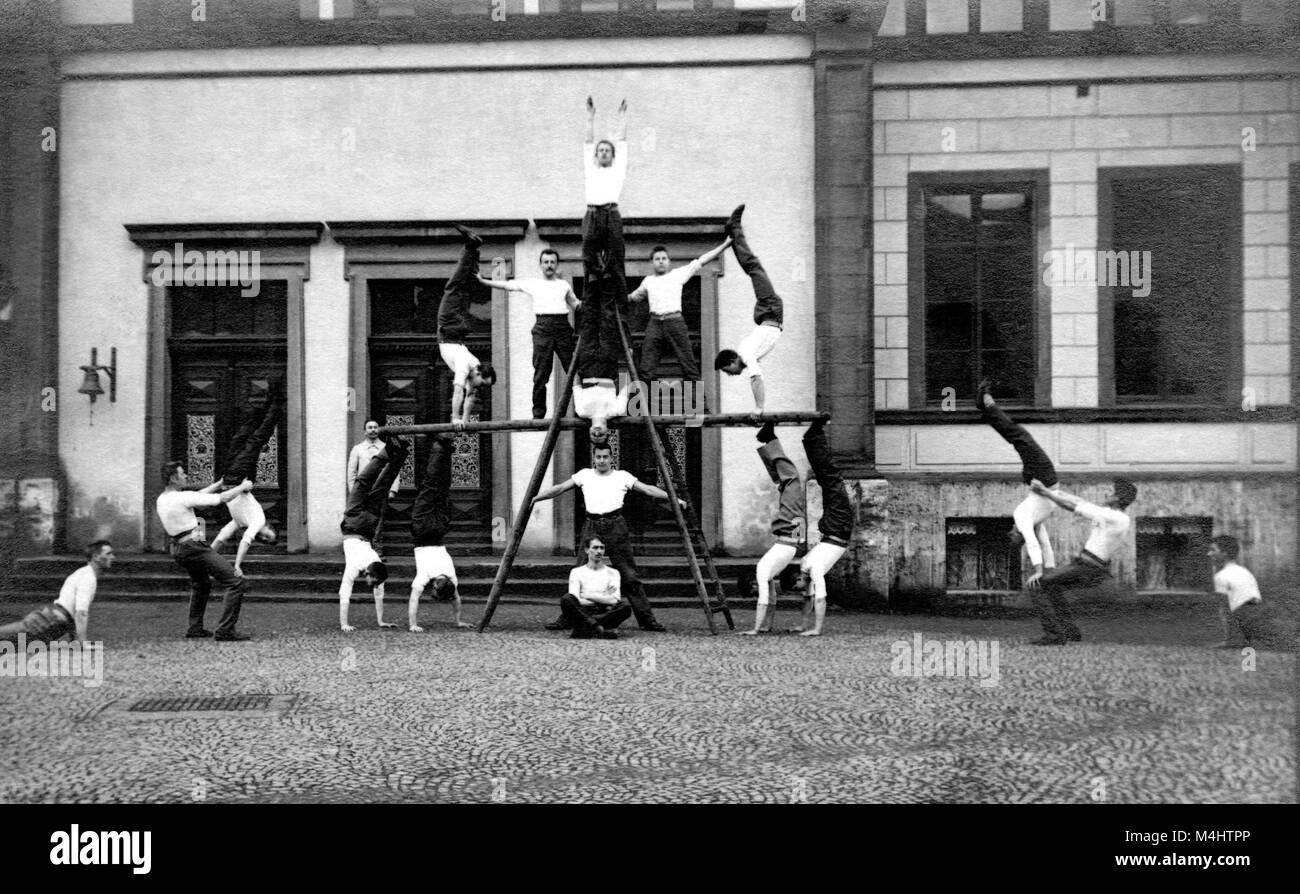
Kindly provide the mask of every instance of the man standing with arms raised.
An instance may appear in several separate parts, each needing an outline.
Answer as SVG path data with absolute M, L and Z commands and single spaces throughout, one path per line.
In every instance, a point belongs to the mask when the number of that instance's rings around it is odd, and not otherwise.
M 536 502 L 552 499 L 576 488 L 581 489 L 586 507 L 586 519 L 581 537 L 584 544 L 594 535 L 604 544 L 609 562 L 621 575 L 623 592 L 630 603 L 638 623 L 642 630 L 661 632 L 666 630 L 656 619 L 646 597 L 631 549 L 628 527 L 622 512 L 627 491 L 634 490 L 656 499 L 667 500 L 668 494 L 657 487 L 643 483 L 630 473 L 612 468 L 612 450 L 607 443 L 592 446 L 592 468 L 580 470 L 571 478 L 538 494 Z M 562 620 L 551 624 L 547 629 L 566 629 L 569 625 Z M 686 509 L 685 501 L 678 499 L 681 506 Z
M 706 265 L 723 252 L 731 243 L 730 238 L 720 245 L 684 266 L 672 269 L 668 249 L 662 245 L 656 245 L 651 252 L 652 273 L 629 296 L 630 301 L 648 300 L 650 315 L 642 345 L 640 372 L 645 378 L 656 378 L 661 354 L 666 346 L 675 354 L 682 368 L 683 378 L 690 381 L 700 380 L 700 368 L 694 357 L 689 332 L 682 313 L 682 287 Z

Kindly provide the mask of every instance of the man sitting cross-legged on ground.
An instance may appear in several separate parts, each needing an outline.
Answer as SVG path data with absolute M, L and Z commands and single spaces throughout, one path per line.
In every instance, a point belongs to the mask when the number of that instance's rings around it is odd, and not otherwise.
M 573 630 L 571 639 L 589 638 L 617 639 L 615 629 L 632 614 L 631 604 L 620 596 L 620 573 L 606 563 L 604 543 L 599 536 L 593 535 L 584 539 L 583 546 L 587 556 L 587 562 L 572 569 L 569 576 L 568 591 L 560 600 L 561 615 Z
M 259 412 L 250 407 L 245 409 L 243 421 L 232 442 L 232 449 L 221 478 L 222 488 L 233 487 L 246 480 L 255 481 L 258 458 L 270 440 L 279 420 L 282 405 L 277 392 L 268 395 L 265 411 Z M 251 491 L 245 491 L 227 504 L 231 518 L 210 545 L 217 552 L 243 527 L 244 533 L 236 552 L 233 568 L 236 575 L 243 577 L 242 563 L 254 539 L 272 545 L 276 540 L 276 530 L 267 523 L 263 508 Z
M 745 207 L 743 203 L 734 210 L 726 226 L 726 233 L 732 243 L 732 249 L 739 264 L 750 277 L 756 299 L 753 317 L 756 328 L 739 344 L 737 349 L 722 349 L 715 358 L 715 369 L 734 376 L 743 374 L 749 377 L 757 414 L 764 413 L 765 393 L 762 367 L 758 364 L 775 346 L 781 334 L 783 325 L 783 301 L 777 294 L 759 259 L 750 250 L 741 223 L 741 216 Z
M 452 601 L 455 627 L 463 629 L 472 626 L 461 620 L 461 603 L 455 566 L 443 542 L 450 527 L 449 498 L 451 479 L 451 464 L 454 442 L 451 437 L 440 435 L 431 439 L 427 468 L 412 509 L 411 528 L 417 574 L 412 582 L 408 610 L 408 624 L 410 632 L 424 632 L 417 619 L 419 600 L 426 587 L 432 584 L 434 601 Z
M 606 443 L 592 446 L 592 468 L 579 470 L 568 480 L 538 493 L 536 502 L 552 499 L 578 487 L 582 491 L 586 508 L 586 518 L 581 536 L 583 543 L 591 536 L 598 536 L 605 547 L 609 562 L 621 575 L 622 591 L 626 594 L 638 623 L 642 630 L 661 632 L 666 630 L 656 619 L 645 594 L 632 553 L 628 527 L 622 511 L 627 491 L 634 490 L 656 499 L 666 500 L 669 496 L 660 488 L 640 482 L 630 472 L 612 469 L 612 448 Z M 549 625 L 547 629 L 567 629 L 568 623 L 562 618 Z M 679 498 L 679 502 L 684 509 L 688 505 Z
M 989 391 L 989 380 L 983 380 L 978 384 L 976 402 L 983 418 L 1017 451 L 1022 463 L 1022 478 L 1026 485 L 1037 479 L 1050 490 L 1059 490 L 1056 472 L 1050 459 L 1030 434 L 1020 425 L 1012 420 L 997 404 Z M 1055 567 L 1055 558 L 1045 520 L 1056 507 L 1052 500 L 1031 491 L 1013 511 L 1012 540 L 1023 544 L 1033 569 L 1032 574 L 1023 582 L 1026 588 L 1037 587 L 1044 572 Z
M 470 330 L 471 318 L 469 307 L 472 290 L 478 286 L 480 237 L 467 228 L 457 224 L 456 229 L 464 236 L 464 245 L 458 265 L 446 286 L 439 306 L 437 318 L 437 334 L 440 356 L 452 372 L 453 384 L 450 422 L 458 428 L 470 421 L 477 398 L 477 390 L 496 384 L 496 373 L 490 364 L 484 364 L 470 351 L 465 342 Z
M 380 628 L 394 628 L 396 624 L 383 622 L 384 581 L 388 578 L 388 569 L 372 545 L 393 483 L 400 472 L 410 446 L 400 438 L 385 435 L 385 448 L 369 461 L 349 494 L 348 502 L 341 525 L 345 563 L 339 594 L 340 598 L 339 617 L 341 630 L 351 632 L 356 629 L 348 623 L 349 603 L 354 583 L 360 577 L 373 589 L 377 623 Z
M 814 614 L 812 629 L 807 629 L 808 609 L 805 605 L 804 624 L 798 630 L 802 636 L 816 636 L 821 634 L 825 616 L 827 593 L 825 575 L 845 553 L 854 528 L 854 511 L 842 477 L 834 461 L 824 429 L 824 421 L 818 420 L 810 427 L 803 440 L 804 446 L 814 477 L 822 491 L 823 512 L 818 526 L 822 538 L 808 553 L 801 562 L 801 570 L 806 577 Z
M 114 556 L 111 544 L 105 540 L 99 540 L 90 544 L 87 551 L 88 562 L 72 573 L 65 579 L 58 597 L 53 603 L 34 610 L 18 621 L 0 625 L 0 640 L 17 643 L 19 634 L 23 634 L 27 642 L 40 640 L 47 643 L 74 632 L 77 642 L 87 644 L 88 613 L 97 591 L 98 576 L 111 568 Z
M 1067 565 L 1044 574 L 1039 587 L 1030 591 L 1041 620 L 1045 635 L 1031 644 L 1038 645 L 1060 645 L 1081 639 L 1081 634 L 1074 622 L 1064 596 L 1067 591 L 1095 586 L 1109 577 L 1110 561 L 1120 548 L 1132 524 L 1124 510 L 1136 499 L 1137 487 L 1126 479 L 1116 478 L 1111 493 L 1104 506 L 1098 506 L 1059 490 L 1051 490 L 1038 480 L 1030 481 L 1031 489 L 1060 506 L 1088 518 L 1093 524 L 1084 548 L 1074 560 Z
M 771 583 L 795 558 L 799 546 L 806 513 L 804 486 L 796 468 L 784 452 L 772 423 L 768 421 L 755 436 L 761 445 L 757 452 L 774 484 L 778 486 L 779 500 L 778 513 L 771 523 L 771 529 L 776 541 L 759 561 L 756 572 L 757 602 L 754 627 L 748 631 L 741 631 L 741 635 L 753 635 L 771 628 L 769 613 Z
M 651 254 L 652 274 L 644 278 L 641 283 L 628 297 L 629 301 L 648 300 L 650 316 L 645 332 L 639 369 L 641 375 L 647 380 L 658 377 L 660 358 L 666 348 L 673 352 L 681 365 L 683 379 L 690 381 L 700 380 L 700 370 L 694 355 L 689 332 L 682 311 L 682 289 L 703 267 L 723 252 L 730 243 L 729 239 L 686 265 L 673 269 L 668 249 L 662 245 L 655 245 Z

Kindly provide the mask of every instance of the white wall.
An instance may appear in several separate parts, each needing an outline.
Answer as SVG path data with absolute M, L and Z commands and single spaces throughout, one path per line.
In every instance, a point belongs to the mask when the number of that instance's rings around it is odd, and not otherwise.
M 63 364 L 60 446 L 74 492 L 142 507 L 147 294 L 141 275 L 141 252 L 126 237 L 126 223 L 163 223 L 555 217 L 579 217 L 584 209 L 579 161 L 586 95 L 594 94 L 603 134 L 621 97 L 631 108 L 631 166 L 621 205 L 625 216 L 725 216 L 737 202 L 748 202 L 747 231 L 787 303 L 785 336 L 768 363 L 768 405 L 773 410 L 810 408 L 814 395 L 812 70 L 783 60 L 806 58 L 810 48 L 802 38 L 756 36 L 688 41 L 562 41 L 499 47 L 363 48 L 91 55 L 69 61 L 62 90 L 60 352 L 65 357 L 83 357 L 91 345 L 119 347 L 119 401 L 97 403 L 92 427 L 87 402 L 67 400 L 81 382 L 74 365 Z M 337 544 L 346 430 L 348 284 L 342 280 L 342 250 L 327 238 L 314 252 L 306 291 L 307 379 L 316 390 L 308 399 L 308 526 L 313 550 Z M 771 58 L 773 65 L 724 67 L 409 71 L 407 64 L 588 63 L 599 57 L 627 63 L 665 59 Z M 735 344 L 752 326 L 752 289 L 731 260 L 720 285 L 722 344 Z M 380 73 L 109 79 L 111 72 L 231 71 L 241 64 L 264 70 L 306 67 L 392 67 Z M 725 436 L 723 493 L 724 514 L 760 469 L 746 434 Z M 527 360 L 511 359 L 511 405 L 515 415 L 526 416 L 530 378 Z M 720 410 L 746 410 L 751 400 L 743 381 L 725 384 Z M 528 343 L 512 320 L 509 337 L 512 353 Z M 796 258 L 803 262 L 807 278 L 795 283 Z

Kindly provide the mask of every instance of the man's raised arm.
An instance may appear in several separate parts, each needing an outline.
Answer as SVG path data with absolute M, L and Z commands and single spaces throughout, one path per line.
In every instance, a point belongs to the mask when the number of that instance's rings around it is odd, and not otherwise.
M 619 106 L 617 124 L 615 135 L 615 142 L 626 142 L 627 138 L 627 102 L 624 98 Z
M 587 144 L 594 144 L 595 140 L 594 131 L 595 107 L 592 97 L 588 96 L 586 102 L 587 120 L 586 125 L 585 138 L 584 142 Z
M 697 258 L 695 263 L 700 266 L 707 264 L 713 260 L 726 250 L 732 244 L 732 240 L 729 236 L 725 241 L 718 246 Z

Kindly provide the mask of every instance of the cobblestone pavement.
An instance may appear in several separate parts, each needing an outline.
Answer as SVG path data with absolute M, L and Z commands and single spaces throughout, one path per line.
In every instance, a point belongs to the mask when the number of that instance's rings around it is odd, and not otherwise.
M 629 631 L 620 641 L 575 641 L 540 629 L 549 608 L 506 605 L 487 634 L 452 630 L 445 606 L 423 606 L 424 634 L 375 629 L 370 606 L 354 604 L 355 634 L 337 631 L 335 606 L 250 604 L 244 612 L 252 643 L 226 644 L 180 639 L 185 607 L 171 604 L 104 604 L 92 612 L 92 635 L 108 642 L 102 686 L 64 678 L 0 678 L 0 802 L 399 802 L 403 801 L 518 802 L 1290 802 L 1295 799 L 1293 655 L 1265 650 L 1250 656 L 1210 649 L 1214 628 L 1171 611 L 1085 622 L 1086 642 L 1056 649 L 1024 645 L 1037 633 L 1033 622 L 831 613 L 824 638 L 708 636 L 698 610 L 660 610 L 670 634 Z M 131 720 L 123 708 L 140 697 L 177 695 L 226 696 L 242 693 L 292 694 L 291 706 L 279 716 L 220 715 Z M 979 640 L 998 645 L 996 686 L 987 663 L 980 678 L 898 675 L 915 665 L 898 657 L 919 635 L 927 641 Z M 0 611 L 7 618 L 24 608 L 6 603 Z M 779 624 L 792 622 L 796 612 L 781 610 Z M 389 603 L 393 621 L 405 607 Z

